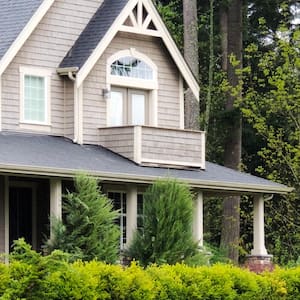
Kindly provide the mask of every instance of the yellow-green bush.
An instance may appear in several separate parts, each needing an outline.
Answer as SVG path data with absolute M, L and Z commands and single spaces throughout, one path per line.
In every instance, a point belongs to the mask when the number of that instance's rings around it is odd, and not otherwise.
M 87 262 L 78 261 L 73 263 L 68 263 L 63 253 L 57 252 L 45 257 L 31 253 L 24 258 L 13 258 L 9 266 L 0 263 L 0 299 L 28 299 L 32 300 L 39 299 L 75 299 L 132 300 L 151 299 L 155 300 L 176 299 L 188 300 L 199 299 L 242 299 L 265 300 L 300 299 L 300 267 L 292 269 L 277 269 L 272 273 L 258 275 L 247 270 L 228 265 L 219 265 L 199 267 L 189 267 L 182 264 L 157 266 L 153 265 L 145 269 L 134 263 L 129 267 L 124 267 L 117 265 L 110 265 L 95 261 Z

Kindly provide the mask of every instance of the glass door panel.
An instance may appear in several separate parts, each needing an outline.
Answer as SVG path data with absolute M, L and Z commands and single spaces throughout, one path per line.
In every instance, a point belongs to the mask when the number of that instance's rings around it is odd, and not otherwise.
M 145 104 L 146 100 L 145 98 L 145 94 L 141 94 L 131 93 L 131 124 L 134 125 L 145 125 Z
M 113 90 L 112 92 L 111 90 L 111 96 L 107 103 L 108 115 L 108 126 L 119 126 L 123 125 L 124 122 L 123 117 L 123 111 L 124 93 L 121 91 L 117 91 Z

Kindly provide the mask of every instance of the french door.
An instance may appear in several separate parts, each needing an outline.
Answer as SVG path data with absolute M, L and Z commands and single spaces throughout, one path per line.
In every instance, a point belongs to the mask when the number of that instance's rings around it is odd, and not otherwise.
M 109 100 L 108 98 L 108 103 L 107 107 L 108 111 L 108 126 L 136 125 L 149 125 L 149 107 L 148 92 L 143 90 L 132 89 L 126 88 L 120 88 L 114 87 L 111 91 L 111 96 Z

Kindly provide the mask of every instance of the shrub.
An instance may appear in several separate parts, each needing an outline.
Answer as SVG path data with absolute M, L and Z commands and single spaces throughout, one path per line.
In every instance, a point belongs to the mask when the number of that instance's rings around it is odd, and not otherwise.
M 193 238 L 192 228 L 193 214 L 193 197 L 187 186 L 172 179 L 158 180 L 151 186 L 147 190 L 144 195 L 143 230 L 137 231 L 128 251 L 128 256 L 138 260 L 141 264 L 145 266 L 151 263 L 163 264 L 164 263 L 174 264 L 192 256 L 197 253 L 197 245 Z
M 63 221 L 58 220 L 54 220 L 53 234 L 53 238 L 47 241 L 47 247 L 48 252 L 58 249 L 71 254 L 73 260 L 80 259 L 87 261 L 95 259 L 110 263 L 114 263 L 118 259 L 119 245 L 119 229 L 114 220 L 118 217 L 118 212 L 113 210 L 112 202 L 100 191 L 97 180 L 92 177 L 84 175 L 80 175 L 75 178 L 75 185 L 76 191 L 73 193 L 69 193 L 65 196 L 63 210 L 65 217 Z
M 119 300 L 124 299 L 132 300 L 153 299 L 165 300 L 172 299 L 177 300 L 196 299 L 253 300 L 265 300 L 300 299 L 300 267 L 289 269 L 277 269 L 272 273 L 265 273 L 258 275 L 247 270 L 230 265 L 217 264 L 213 266 L 190 267 L 183 264 L 169 265 L 152 265 L 144 269 L 135 263 L 125 268 L 118 265 L 110 265 L 97 261 L 86 262 L 80 261 L 69 263 L 65 254 L 56 250 L 48 256 L 42 256 L 36 253 L 25 244 L 24 239 L 16 242 L 16 249 L 11 256 L 9 266 L 0 263 L 0 299 L 6 300 L 11 299 L 28 299 L 33 300 L 44 299 L 51 300 L 78 299 L 87 300 L 92 299 Z

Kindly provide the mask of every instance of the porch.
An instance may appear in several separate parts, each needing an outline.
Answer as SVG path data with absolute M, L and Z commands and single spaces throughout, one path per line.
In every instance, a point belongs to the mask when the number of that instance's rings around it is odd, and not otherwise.
M 62 218 L 62 195 L 68 191 L 74 190 L 72 179 L 65 179 L 56 177 L 46 178 L 15 176 L 0 176 L 0 253 L 9 253 L 14 240 L 20 237 L 24 237 L 26 241 L 32 245 L 35 250 L 40 251 L 44 241 L 45 237 L 51 234 L 49 231 L 50 225 L 49 216 L 54 216 L 58 218 Z M 145 184 L 140 184 L 116 182 L 103 182 L 101 186 L 102 191 L 108 195 L 114 202 L 115 208 L 120 210 L 120 216 L 118 222 L 120 229 L 120 249 L 125 248 L 131 242 L 135 230 L 140 226 L 143 202 L 143 194 L 147 187 Z M 258 194 L 254 196 L 254 217 L 253 221 L 254 231 L 252 256 L 265 257 L 268 255 L 265 245 L 264 230 L 264 194 Z M 203 246 L 203 200 L 206 195 L 206 191 L 195 188 L 193 233 L 195 241 L 197 241 L 200 247 Z M 210 190 L 209 196 L 213 195 Z
M 270 194 L 284 194 L 293 190 L 289 187 L 247 174 L 235 171 L 209 162 L 205 162 L 205 170 L 197 168 L 182 169 L 163 167 L 141 166 L 132 161 L 114 153 L 108 149 L 94 145 L 77 145 L 67 138 L 42 135 L 0 132 L 0 252 L 9 252 L 11 240 L 20 236 L 20 232 L 12 237 L 13 217 L 18 214 L 11 208 L 18 204 L 26 218 L 28 238 L 37 250 L 42 245 L 43 233 L 49 234 L 49 214 L 61 218 L 62 195 L 77 172 L 84 172 L 99 178 L 105 192 L 122 193 L 126 195 L 126 200 L 121 203 L 126 210 L 126 227 L 122 231 L 126 235 L 125 239 L 127 243 L 131 241 L 133 232 L 138 225 L 138 199 L 148 185 L 158 178 L 172 177 L 188 184 L 196 192 L 194 219 L 194 237 L 201 247 L 203 243 L 203 197 L 216 194 L 237 195 L 247 194 L 254 196 L 254 243 L 252 255 L 263 256 L 267 254 L 264 241 L 264 196 Z M 28 199 L 23 202 L 17 199 L 16 204 L 10 203 L 14 194 L 16 198 L 23 196 Z

